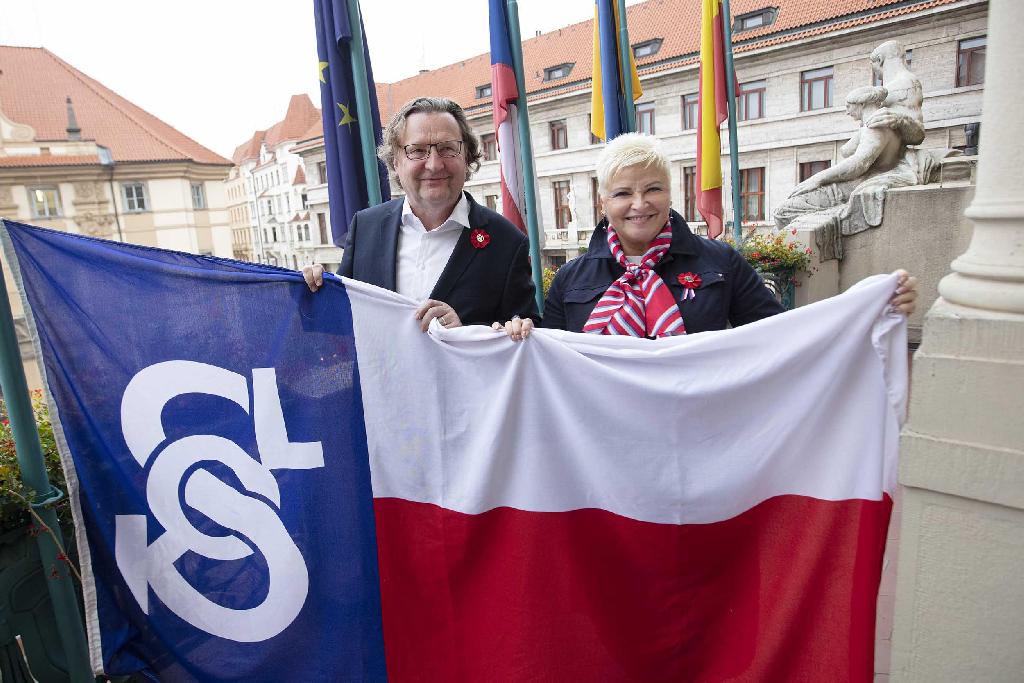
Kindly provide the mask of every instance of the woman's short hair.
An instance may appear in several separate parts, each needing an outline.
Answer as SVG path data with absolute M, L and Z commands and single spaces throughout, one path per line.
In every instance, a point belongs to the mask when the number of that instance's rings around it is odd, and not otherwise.
M 640 133 L 627 133 L 617 137 L 607 144 L 600 154 L 596 168 L 599 194 L 605 193 L 612 178 L 623 169 L 636 166 L 655 169 L 662 173 L 666 178 L 670 177 L 669 161 L 659 140 L 652 136 Z
M 401 137 L 404 132 L 407 118 L 414 113 L 446 113 L 452 115 L 459 127 L 463 143 L 463 155 L 467 164 L 466 181 L 479 168 L 482 155 L 480 141 L 470 127 L 463 110 L 457 103 L 447 98 L 435 97 L 419 97 L 405 103 L 392 117 L 382 133 L 382 141 L 377 150 L 377 157 L 385 163 L 393 180 L 400 185 L 395 166 L 395 155 L 402 152 L 400 144 Z

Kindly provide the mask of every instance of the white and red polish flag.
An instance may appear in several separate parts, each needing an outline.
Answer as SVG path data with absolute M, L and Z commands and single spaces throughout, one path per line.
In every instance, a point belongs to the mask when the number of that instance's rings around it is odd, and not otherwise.
M 525 233 L 525 186 L 521 158 L 522 148 L 520 143 L 517 122 L 517 102 L 519 95 L 513 66 L 512 45 L 509 32 L 507 3 L 503 0 L 489 0 L 490 46 L 492 73 L 492 112 L 500 161 L 502 204 L 502 214 Z
M 417 302 L 365 284 L 329 276 L 315 296 L 296 273 L 273 267 L 110 242 L 0 220 L 0 243 L 20 287 L 40 358 L 77 529 L 94 671 L 122 675 L 144 670 L 162 680 L 682 681 L 864 681 L 872 678 L 875 607 L 907 388 L 906 320 L 887 309 L 896 276 L 873 277 L 839 296 L 736 329 L 653 340 L 539 330 L 520 344 L 483 326 L 421 332 L 412 315 Z
M 887 308 L 896 277 L 879 275 L 837 297 L 732 330 L 652 341 L 541 330 L 517 345 L 486 328 L 436 329 L 429 336 L 402 322 L 411 305 L 395 295 L 361 296 L 363 285 L 346 281 L 352 309 L 372 477 L 387 669 L 391 680 L 737 681 L 868 680 L 872 677 L 876 601 L 895 479 L 899 431 L 905 412 L 907 364 L 905 320 Z

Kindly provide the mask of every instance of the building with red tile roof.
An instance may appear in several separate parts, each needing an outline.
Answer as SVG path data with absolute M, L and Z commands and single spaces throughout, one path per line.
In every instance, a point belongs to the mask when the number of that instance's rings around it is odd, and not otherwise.
M 77 140 L 107 147 L 115 163 L 158 162 L 179 161 L 222 168 L 230 162 L 73 67 L 45 48 L 0 46 L 0 110 L 12 126 L 28 126 L 35 145 L 15 145 L 13 140 L 5 140 L 0 152 L 5 167 L 12 167 L 20 163 L 36 166 L 43 165 L 38 159 L 18 159 L 24 157 L 39 156 L 39 147 L 50 147 L 51 163 L 59 165 L 61 161 L 57 150 L 69 144 L 67 98 L 71 99 L 80 131 Z
M 875 83 L 868 57 L 875 47 L 891 39 L 903 44 L 909 66 L 923 84 L 925 139 L 919 147 L 932 150 L 967 147 L 967 130 L 980 124 L 988 11 L 987 0 L 731 0 L 735 61 L 742 114 L 737 126 L 743 223 L 755 227 L 771 225 L 772 209 L 787 198 L 797 183 L 842 159 L 840 149 L 860 125 L 844 115 L 844 95 L 859 86 Z M 602 146 L 590 136 L 592 21 L 584 21 L 522 41 L 534 150 L 544 264 L 558 266 L 586 248 L 599 215 L 594 167 Z M 650 0 L 627 7 L 628 28 L 644 91 L 637 103 L 640 127 L 660 138 L 670 158 L 672 203 L 698 232 L 704 227 L 694 203 L 700 0 Z M 482 54 L 392 83 L 376 83 L 383 124 L 404 102 L 419 96 L 447 96 L 464 107 L 477 135 L 492 135 L 489 55 Z M 878 604 L 875 680 L 888 680 L 892 630 L 894 559 L 887 554 Z M 487 158 L 465 188 L 481 203 L 500 206 L 499 161 Z M 325 175 L 309 173 L 309 206 L 319 225 L 330 224 Z M 325 162 L 322 132 L 315 126 L 295 148 L 310 169 Z M 723 125 L 726 218 L 733 218 L 726 129 Z M 393 197 L 402 194 L 393 184 Z
M 742 113 L 737 130 L 745 224 L 770 226 L 772 211 L 804 177 L 841 160 L 839 149 L 859 125 L 844 115 L 844 97 L 852 88 L 873 83 L 868 54 L 878 45 L 892 38 L 902 43 L 924 90 L 925 149 L 965 146 L 965 126 L 980 121 L 987 0 L 731 0 L 734 50 Z M 523 52 L 546 265 L 557 265 L 576 255 L 588 243 L 598 212 L 593 167 L 601 148 L 589 135 L 593 21 L 584 21 L 523 40 Z M 696 120 L 700 0 L 649 0 L 627 7 L 629 37 L 635 53 L 644 93 L 637 102 L 640 127 L 662 139 L 671 160 L 673 202 L 698 231 L 704 226 L 694 207 Z M 376 83 L 383 122 L 407 100 L 424 95 L 446 96 L 462 104 L 477 134 L 492 135 L 489 55 L 482 54 L 392 83 Z M 465 187 L 482 203 L 500 205 L 498 161 L 489 158 Z M 320 132 L 312 129 L 296 149 L 312 164 L 324 158 Z M 310 207 L 318 220 L 328 212 L 325 189 L 310 176 Z M 732 218 L 729 160 L 724 156 L 726 219 Z M 723 125 L 724 151 L 728 133 Z
M 311 243 L 309 217 L 304 218 L 306 177 L 301 158 L 290 151 L 296 143 L 306 138 L 309 131 L 315 130 L 322 136 L 320 111 L 305 93 L 291 96 L 283 119 L 264 130 L 255 131 L 251 137 L 236 148 L 232 156 L 233 167 L 225 183 L 231 227 L 234 258 L 296 268 L 310 262 L 307 246 Z
M 850 27 L 885 21 L 893 17 L 917 13 L 943 6 L 957 4 L 959 0 L 929 0 L 916 2 L 900 0 L 731 0 L 733 17 L 740 17 L 768 9 L 774 12 L 772 19 L 761 26 L 737 32 L 734 37 L 734 52 L 737 56 L 769 46 L 800 42 L 811 36 L 838 32 Z M 592 76 L 592 20 L 587 20 L 523 40 L 523 56 L 526 87 L 531 103 L 579 90 L 589 90 Z M 699 50 L 700 0 L 650 0 L 626 7 L 630 42 L 635 46 L 658 40 L 657 50 L 636 58 L 641 76 L 696 63 Z M 485 53 L 392 83 L 376 83 L 382 118 L 385 122 L 395 110 L 408 100 L 426 93 L 448 96 L 469 112 L 490 111 L 489 95 L 481 96 L 478 87 L 490 84 L 490 56 Z M 556 80 L 545 78 L 546 70 L 561 64 L 572 65 L 567 75 Z
M 0 217 L 70 232 L 182 251 L 231 256 L 231 242 L 222 184 L 232 163 L 101 84 L 45 48 L 0 46 Z M 31 385 L 39 386 L 39 377 L 32 361 L 25 364 Z M 11 304 L 16 316 L 20 314 L 20 302 L 15 294 Z M 8 292 L 17 292 L 8 280 Z M 31 356 L 30 346 L 22 347 Z

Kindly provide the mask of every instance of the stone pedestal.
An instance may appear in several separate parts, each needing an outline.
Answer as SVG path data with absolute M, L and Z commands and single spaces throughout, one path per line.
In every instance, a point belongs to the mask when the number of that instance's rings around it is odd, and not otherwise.
M 915 357 L 909 422 L 902 436 L 900 483 L 904 486 L 891 674 L 895 681 L 1019 681 L 1024 672 L 1024 579 L 1024 450 L 1024 315 L 979 311 L 938 300 L 928 314 L 922 345 Z
M 1020 681 L 1024 672 L 1024 461 L 1024 195 L 1019 159 L 1024 126 L 1016 100 L 1024 85 L 1024 42 L 1015 34 L 1024 21 L 1024 4 L 1016 0 L 991 0 L 982 124 L 986 133 L 980 148 L 975 196 L 966 214 L 975 223 L 969 249 L 952 263 L 953 272 L 938 283 L 940 296 L 926 317 L 922 345 L 915 358 L 909 421 L 904 431 L 899 479 L 904 488 L 893 638 L 891 677 L 901 681 Z
M 917 277 L 919 294 L 918 310 L 908 319 L 910 340 L 914 345 L 920 341 L 925 314 L 937 298 L 939 281 L 948 273 L 950 262 L 969 246 L 973 225 L 962 215 L 974 195 L 974 186 L 965 181 L 941 185 L 937 183 L 890 190 L 887 196 L 885 215 L 881 227 L 842 238 L 844 259 L 820 261 L 816 246 L 817 238 L 813 231 L 799 231 L 794 239 L 816 251 L 811 260 L 812 272 L 801 274 L 796 294 L 796 305 L 803 305 L 839 294 L 868 276 L 904 268 Z

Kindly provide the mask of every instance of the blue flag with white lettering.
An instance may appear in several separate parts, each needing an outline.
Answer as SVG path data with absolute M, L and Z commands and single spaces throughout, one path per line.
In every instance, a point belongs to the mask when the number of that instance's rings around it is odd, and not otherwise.
M 385 675 L 376 543 L 366 437 L 351 314 L 343 287 L 313 297 L 298 273 L 266 266 L 102 241 L 4 221 L 5 252 L 26 297 L 26 309 L 37 332 L 58 440 L 62 446 L 77 524 L 93 669 L 113 675 L 141 672 L 160 680 L 287 681 L 383 679 Z
M 332 235 L 335 245 L 343 247 L 353 214 L 370 206 L 363 168 L 362 151 L 355 101 L 356 89 L 353 76 L 350 48 L 354 28 L 349 20 L 347 0 L 314 0 L 318 59 Z M 364 56 L 375 142 L 379 145 L 381 140 L 380 113 L 364 31 Z M 382 201 L 390 200 L 387 169 L 378 161 Z

